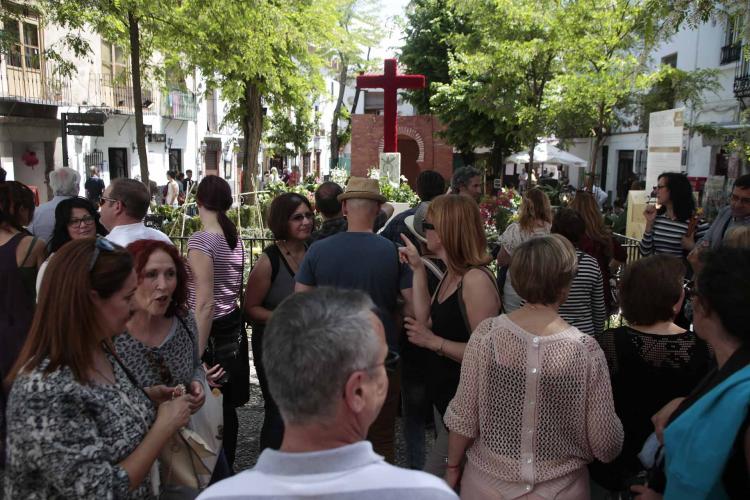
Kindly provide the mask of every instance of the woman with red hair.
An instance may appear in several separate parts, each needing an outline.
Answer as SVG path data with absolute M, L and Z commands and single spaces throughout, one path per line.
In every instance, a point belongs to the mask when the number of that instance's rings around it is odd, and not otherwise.
M 115 338 L 116 351 L 142 388 L 160 385 L 172 387 L 182 384 L 190 395 L 191 411 L 195 412 L 202 406 L 204 399 L 202 380 L 205 376 L 198 350 L 197 329 L 194 316 L 187 309 L 187 273 L 185 263 L 174 246 L 157 240 L 139 240 L 128 245 L 127 249 L 133 257 L 138 286 L 133 299 L 133 314 L 127 324 L 127 331 Z

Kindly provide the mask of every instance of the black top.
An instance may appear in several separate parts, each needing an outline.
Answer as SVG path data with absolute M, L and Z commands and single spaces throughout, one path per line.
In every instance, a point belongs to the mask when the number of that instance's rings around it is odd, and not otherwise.
M 460 287 L 441 303 L 437 299 L 442 282 L 439 286 L 431 305 L 432 330 L 434 334 L 447 340 L 463 343 L 467 343 L 471 333 L 467 327 L 460 310 L 459 299 Z M 439 356 L 432 352 L 429 360 L 428 381 L 428 387 L 432 401 L 442 416 L 456 392 L 460 378 L 461 364 L 445 356 Z
M 672 335 L 662 335 L 645 333 L 626 326 L 607 330 L 595 337 L 602 348 L 608 363 L 616 412 L 622 422 L 624 430 L 623 450 L 616 460 L 608 464 L 594 463 L 591 467 L 592 475 L 597 482 L 610 489 L 623 488 L 622 481 L 638 473 L 642 468 L 637 457 L 645 441 L 653 431 L 652 416 L 671 400 L 689 394 L 709 371 L 712 357 L 707 344 L 691 332 Z
M 748 415 L 736 436 L 731 455 L 725 467 L 722 479 L 723 485 L 730 499 L 746 499 L 750 490 L 750 478 L 748 474 L 748 458 L 745 454 L 743 445 L 744 437 L 750 425 L 750 415 Z M 720 369 L 714 368 L 697 386 L 673 413 L 670 418 L 670 423 L 701 398 L 736 372 L 750 364 L 750 346 L 744 346 L 737 350 Z
M 402 377 L 412 380 L 420 380 L 427 381 L 430 363 L 430 358 L 435 355 L 431 350 L 417 346 L 408 341 L 407 335 L 401 335 Z M 426 267 L 428 292 L 432 297 L 439 284 L 440 278 Z M 433 263 L 444 273 L 446 268 L 444 263 L 438 259 L 430 258 L 429 260 Z

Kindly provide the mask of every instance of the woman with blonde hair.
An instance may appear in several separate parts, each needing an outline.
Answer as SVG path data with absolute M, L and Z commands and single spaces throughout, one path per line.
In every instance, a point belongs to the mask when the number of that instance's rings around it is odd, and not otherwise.
M 414 273 L 413 283 L 414 317 L 405 317 L 405 326 L 409 342 L 430 352 L 427 378 L 429 397 L 436 411 L 437 440 L 424 470 L 440 475 L 444 472 L 445 460 L 447 453 L 447 433 L 442 425 L 442 417 L 458 386 L 464 350 L 472 332 L 482 320 L 498 315 L 502 306 L 493 273 L 485 266 L 491 261 L 479 211 L 473 199 L 465 195 L 442 195 L 432 200 L 423 224 L 429 250 L 445 263 L 447 270 L 431 298 L 428 292 L 426 270 L 417 250 L 408 238 L 401 236 L 406 246 L 400 250 L 402 261 L 407 262 Z
M 512 311 L 521 306 L 521 299 L 514 289 L 510 277 L 510 264 L 514 249 L 531 238 L 549 234 L 552 221 L 552 213 L 551 206 L 548 196 L 540 188 L 531 188 L 524 193 L 519 211 L 519 220 L 510 224 L 500 238 L 501 248 L 497 258 L 498 265 L 501 270 L 499 283 L 502 288 L 503 302 L 506 312 Z
M 607 463 L 619 454 L 623 439 L 623 429 L 615 411 L 606 359 L 596 340 L 567 323 L 558 313 L 559 306 L 564 303 L 577 269 L 577 256 L 573 245 L 559 234 L 529 239 L 514 251 L 511 267 L 525 271 L 512 274 L 513 285 L 526 303 L 510 314 L 488 319 L 478 326 L 465 348 L 459 387 L 445 414 L 445 423 L 450 430 L 446 480 L 454 489 L 460 483 L 462 499 L 525 498 L 530 499 L 554 498 L 559 500 L 589 498 L 589 484 L 586 464 L 596 459 Z
M 617 268 L 627 262 L 627 254 L 620 244 L 613 238 L 612 233 L 605 223 L 595 198 L 591 193 L 584 191 L 578 191 L 568 207 L 579 213 L 585 224 L 585 232 L 578 243 L 578 247 L 583 251 L 596 259 L 602 272 L 605 303 L 609 312 L 613 313 L 617 307 L 617 303 L 612 293 L 613 284 L 611 281 L 613 268 Z

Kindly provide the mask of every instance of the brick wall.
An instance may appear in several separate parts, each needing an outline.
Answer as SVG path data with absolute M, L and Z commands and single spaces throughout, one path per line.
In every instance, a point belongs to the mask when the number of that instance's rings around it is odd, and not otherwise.
M 398 117 L 399 136 L 408 137 L 416 141 L 420 149 L 420 154 L 417 163 L 421 171 L 426 170 L 437 170 L 448 182 L 452 176 L 453 154 L 453 148 L 436 134 L 445 127 L 435 117 L 430 115 L 421 115 L 417 116 L 402 116 Z M 378 167 L 379 161 L 379 154 L 383 146 L 383 115 L 359 114 L 352 116 L 351 170 L 352 175 L 365 176 L 369 169 Z

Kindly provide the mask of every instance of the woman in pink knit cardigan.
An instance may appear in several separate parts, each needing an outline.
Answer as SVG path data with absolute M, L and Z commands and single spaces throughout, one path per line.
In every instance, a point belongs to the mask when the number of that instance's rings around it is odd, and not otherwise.
M 565 322 L 557 313 L 559 305 L 565 301 L 577 264 L 575 249 L 559 234 L 531 239 L 515 249 L 511 266 L 520 271 L 511 276 L 513 287 L 526 302 L 524 306 L 510 314 L 488 319 L 478 326 L 466 347 L 458 390 L 445 415 L 445 424 L 450 430 L 446 480 L 454 489 L 460 483 L 462 499 L 587 499 L 589 495 L 587 464 L 595 459 L 608 463 L 620 453 L 623 439 L 622 425 L 615 412 L 606 359 L 597 342 Z

